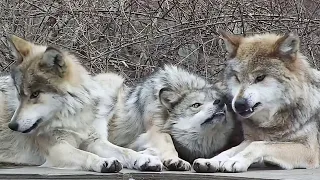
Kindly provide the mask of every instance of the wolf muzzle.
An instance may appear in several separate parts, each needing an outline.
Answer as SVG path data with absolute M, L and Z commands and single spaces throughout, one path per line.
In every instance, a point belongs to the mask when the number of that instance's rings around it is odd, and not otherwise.
M 42 119 L 38 119 L 31 127 L 26 130 L 22 131 L 22 133 L 28 133 L 32 131 L 34 129 L 38 127 L 38 126 L 42 121 Z M 15 122 L 10 122 L 8 125 L 9 128 L 14 131 L 19 131 L 19 124 Z

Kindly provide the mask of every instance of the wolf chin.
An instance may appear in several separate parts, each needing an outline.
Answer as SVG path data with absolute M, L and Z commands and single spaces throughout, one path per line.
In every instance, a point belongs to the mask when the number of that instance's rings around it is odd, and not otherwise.
M 56 48 L 34 44 L 15 36 L 10 36 L 2 40 L 10 48 L 18 64 L 12 70 L 10 76 L 4 76 L 0 78 L 0 99 L 1 103 L 0 114 L 0 158 L 2 162 L 23 164 L 38 165 L 45 167 L 63 168 L 94 171 L 99 172 L 119 172 L 123 167 L 141 170 L 160 171 L 163 163 L 157 157 L 136 152 L 132 150 L 116 146 L 108 141 L 108 121 L 114 115 L 116 102 L 123 80 L 120 76 L 113 74 L 101 74 L 94 77 L 89 75 L 87 71 L 83 68 L 74 56 Z
M 311 68 L 305 57 L 300 53 L 299 46 L 299 38 L 291 33 L 283 35 L 278 35 L 269 33 L 244 37 L 234 35 L 221 31 L 222 38 L 223 38 L 230 56 L 225 73 L 225 80 L 227 84 L 229 94 L 233 97 L 232 104 L 232 108 L 242 119 L 245 140 L 240 145 L 223 152 L 211 159 L 197 159 L 194 163 L 194 169 L 198 172 L 214 172 L 218 171 L 235 172 L 247 171 L 248 167 L 253 163 L 262 161 L 277 165 L 285 169 L 302 168 L 315 168 L 319 167 L 319 139 L 320 97 L 320 72 Z
M 222 92 L 222 88 L 214 86 L 198 76 L 175 66 L 167 65 L 160 69 L 150 76 L 143 80 L 140 84 L 135 87 L 126 87 L 122 94 L 122 100 L 117 106 L 117 111 L 115 116 L 110 123 L 110 133 L 109 140 L 119 145 L 131 148 L 148 153 L 153 153 L 159 156 L 165 166 L 169 170 L 191 170 L 190 162 L 197 158 L 202 157 L 208 158 L 212 157 L 225 148 L 237 145 L 241 142 L 242 137 L 241 133 L 236 134 L 235 122 L 233 116 L 231 106 L 226 113 L 226 107 L 227 99 Z

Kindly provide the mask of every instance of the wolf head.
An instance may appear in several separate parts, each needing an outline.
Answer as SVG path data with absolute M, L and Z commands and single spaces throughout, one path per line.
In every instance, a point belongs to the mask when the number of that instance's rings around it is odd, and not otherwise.
M 306 81 L 305 76 L 306 70 L 309 66 L 306 60 L 299 52 L 299 38 L 291 33 L 283 35 L 269 34 L 269 33 L 244 37 L 234 35 L 221 31 L 220 33 L 225 42 L 226 48 L 229 53 L 230 57 L 228 61 L 225 73 L 225 79 L 227 83 L 228 89 L 233 98 L 232 103 L 232 109 L 245 118 L 253 117 L 255 119 L 267 118 L 271 117 L 280 110 L 283 106 L 293 102 L 293 99 L 297 99 L 301 91 L 300 87 L 296 86 L 297 82 Z
M 226 99 L 223 94 L 213 88 L 195 89 L 191 91 L 181 92 L 176 92 L 170 89 L 166 88 L 162 88 L 159 93 L 159 98 L 162 105 L 168 110 L 169 114 L 169 120 L 171 124 L 173 129 L 180 130 L 194 130 L 200 132 L 206 128 L 210 129 L 214 128 L 216 124 L 222 124 L 225 120 L 225 107 Z
M 16 59 L 16 66 L 12 69 L 11 74 L 15 86 L 18 93 L 19 102 L 20 102 L 9 124 L 9 128 L 13 130 L 25 133 L 29 133 L 35 129 L 42 123 L 47 121 L 58 111 L 63 107 L 62 96 L 65 92 L 61 85 L 65 82 L 69 72 L 68 68 L 69 64 L 64 55 L 60 50 L 50 47 L 36 45 L 32 43 L 15 36 L 6 37 L 6 45 L 10 48 L 12 53 Z

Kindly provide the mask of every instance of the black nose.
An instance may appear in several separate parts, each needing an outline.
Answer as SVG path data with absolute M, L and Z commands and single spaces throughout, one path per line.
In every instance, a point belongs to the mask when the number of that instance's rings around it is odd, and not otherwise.
M 247 99 L 243 98 L 239 99 L 235 101 L 235 105 L 233 106 L 235 106 L 235 110 L 238 112 L 243 112 L 249 109 L 250 108 L 248 104 Z
M 9 123 L 8 127 L 12 130 L 15 131 L 17 131 L 19 126 L 18 123 Z

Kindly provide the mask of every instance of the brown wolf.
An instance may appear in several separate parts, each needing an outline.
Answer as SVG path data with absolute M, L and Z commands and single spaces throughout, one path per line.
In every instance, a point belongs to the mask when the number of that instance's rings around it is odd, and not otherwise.
M 232 104 L 233 109 L 242 119 L 245 141 L 238 146 L 225 151 L 211 159 L 199 159 L 195 160 L 193 167 L 197 172 L 213 172 L 217 171 L 236 172 L 246 171 L 250 165 L 256 162 L 263 161 L 278 165 L 284 169 L 303 168 L 315 168 L 319 167 L 319 136 L 318 127 L 320 116 L 320 73 L 315 69 L 311 68 L 305 57 L 300 53 L 299 46 L 299 38 L 291 33 L 280 35 L 269 33 L 243 37 L 234 35 L 221 31 L 221 34 L 223 38 L 230 56 L 225 73 L 225 81 L 227 85 L 229 94 L 233 97 Z

